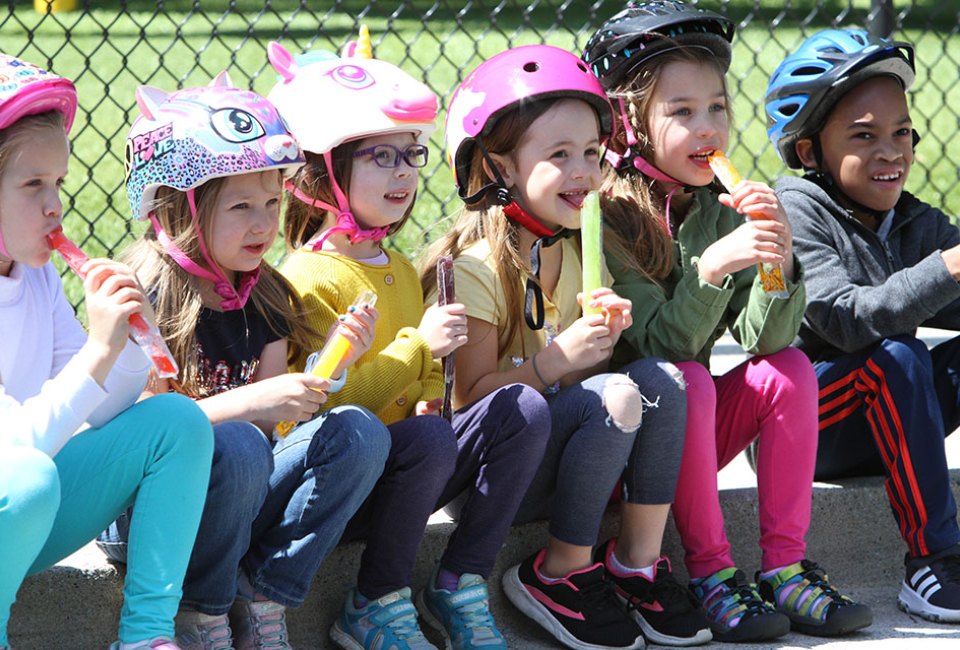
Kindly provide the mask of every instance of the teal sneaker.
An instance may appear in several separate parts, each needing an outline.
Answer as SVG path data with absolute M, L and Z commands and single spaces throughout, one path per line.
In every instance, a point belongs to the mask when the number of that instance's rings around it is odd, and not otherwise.
M 435 570 L 426 588 L 417 594 L 417 606 L 425 622 L 432 627 L 440 631 L 444 638 L 446 650 L 471 650 L 477 648 L 485 650 L 506 650 L 507 644 L 502 634 L 497 628 L 489 607 L 489 597 L 486 583 L 481 576 L 474 574 L 464 574 L 460 576 L 457 590 L 453 592 L 435 587 L 437 570 Z
M 754 585 L 750 584 L 742 571 L 733 567 L 728 567 L 704 578 L 692 580 L 689 587 L 706 613 L 714 640 L 724 642 L 753 642 L 771 640 L 787 634 L 790 630 L 790 619 L 761 598 Z
M 411 600 L 411 591 L 407 586 L 368 603 L 364 608 L 355 608 L 355 588 L 349 591 L 340 614 L 330 631 L 331 638 L 337 645 L 345 650 L 437 650 L 425 638 L 417 622 L 417 611 Z

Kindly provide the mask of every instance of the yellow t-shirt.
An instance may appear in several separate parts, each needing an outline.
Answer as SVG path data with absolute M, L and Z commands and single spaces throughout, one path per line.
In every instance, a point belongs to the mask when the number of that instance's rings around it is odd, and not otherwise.
M 544 294 L 544 328 L 535 331 L 530 329 L 523 320 L 523 304 L 507 307 L 501 280 L 496 274 L 494 261 L 487 240 L 482 240 L 468 247 L 454 262 L 456 300 L 465 305 L 467 315 L 490 323 L 500 329 L 508 309 L 515 311 L 520 319 L 519 335 L 508 346 L 505 355 L 498 360 L 498 371 L 504 372 L 521 364 L 543 348 L 581 316 L 582 311 L 576 297 L 582 286 L 582 274 L 578 238 L 572 237 L 555 244 L 562 247 L 561 273 L 555 289 L 551 295 Z M 604 265 L 603 276 L 609 287 L 610 276 Z M 525 278 L 521 281 L 520 296 L 524 296 Z
M 442 372 L 439 360 L 434 360 L 428 345 L 417 329 L 423 314 L 422 291 L 416 271 L 407 259 L 395 251 L 387 251 L 388 264 L 372 264 L 325 251 L 313 252 L 301 249 L 290 255 L 280 269 L 305 302 L 308 322 L 323 335 L 364 290 L 373 290 L 378 296 L 376 307 L 380 313 L 372 347 L 349 369 L 346 383 L 340 391 L 329 395 L 325 408 L 346 404 L 356 404 L 369 409 L 387 424 L 412 416 L 417 402 L 442 396 Z M 295 372 L 302 371 L 305 359 L 298 359 L 289 369 Z M 313 347 L 318 350 L 323 347 L 324 339 L 317 339 Z

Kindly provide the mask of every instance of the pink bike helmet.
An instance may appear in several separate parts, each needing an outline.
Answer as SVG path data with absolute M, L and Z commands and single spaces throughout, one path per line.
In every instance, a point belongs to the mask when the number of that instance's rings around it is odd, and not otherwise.
M 72 82 L 15 57 L 0 53 L 0 130 L 5 129 L 23 117 L 53 111 L 60 111 L 64 116 L 65 131 L 69 132 L 74 119 L 77 107 L 77 94 Z M 0 253 L 5 257 L 10 257 L 0 232 Z
M 577 98 L 589 102 L 597 112 L 601 127 L 601 135 L 605 138 L 612 134 L 614 119 L 613 110 L 601 85 L 585 63 L 568 51 L 548 45 L 528 45 L 510 49 L 491 58 L 479 65 L 458 87 L 449 104 L 445 132 L 448 157 L 460 197 L 466 199 L 467 186 L 472 158 L 477 139 L 489 133 L 499 117 L 519 103 L 555 98 Z
M 5 129 L 23 117 L 55 110 L 63 113 L 65 120 L 65 128 L 68 133 L 73 123 L 77 107 L 77 92 L 72 82 L 13 56 L 0 54 L 0 129 Z

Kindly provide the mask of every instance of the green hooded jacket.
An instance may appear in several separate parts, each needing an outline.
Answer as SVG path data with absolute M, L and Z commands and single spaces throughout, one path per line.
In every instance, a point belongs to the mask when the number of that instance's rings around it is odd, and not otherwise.
M 621 296 L 632 300 L 633 325 L 623 333 L 613 355 L 612 367 L 617 368 L 640 357 L 655 356 L 674 362 L 694 360 L 708 368 L 714 342 L 728 329 L 745 351 L 752 354 L 770 354 L 789 346 L 797 334 L 804 312 L 806 299 L 800 264 L 795 258 L 795 282 L 787 282 L 789 297 L 784 299 L 770 297 L 764 293 L 755 265 L 726 276 L 721 287 L 711 285 L 699 276 L 696 265 L 703 251 L 710 245 L 743 224 L 744 216 L 718 202 L 715 194 L 704 188 L 695 190 L 686 216 L 674 234 L 674 266 L 666 279 L 656 282 L 635 271 L 628 269 L 612 255 L 607 255 L 607 262 L 614 279 L 613 289 Z

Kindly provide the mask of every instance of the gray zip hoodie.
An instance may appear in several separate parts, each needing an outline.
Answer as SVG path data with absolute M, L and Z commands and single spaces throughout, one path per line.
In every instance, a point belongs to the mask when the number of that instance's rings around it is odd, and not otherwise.
M 960 285 L 948 272 L 940 252 L 960 244 L 960 232 L 941 211 L 904 192 L 895 206 L 891 229 L 886 241 L 857 220 L 818 185 L 804 178 L 784 177 L 777 182 L 776 191 L 789 217 L 793 233 L 795 253 L 803 265 L 808 302 L 798 337 L 794 343 L 814 361 L 826 360 L 861 349 L 882 339 L 901 334 L 913 334 L 920 325 L 960 331 Z

